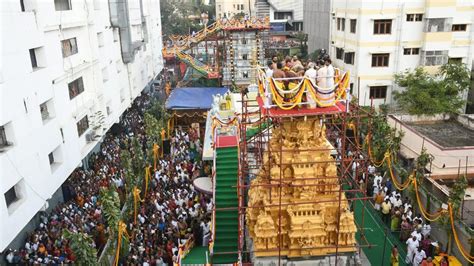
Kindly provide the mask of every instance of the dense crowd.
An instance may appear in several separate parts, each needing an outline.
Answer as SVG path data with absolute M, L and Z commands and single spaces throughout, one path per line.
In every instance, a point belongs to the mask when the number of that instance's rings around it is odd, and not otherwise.
M 120 161 L 121 150 L 129 147 L 133 137 L 137 138 L 144 150 L 147 146 L 143 116 L 144 112 L 150 106 L 151 99 L 148 94 L 144 94 L 135 100 L 133 104 L 122 116 L 118 129 L 107 134 L 100 146 L 99 152 L 89 156 L 89 168 L 79 167 L 70 176 L 63 186 L 64 202 L 57 205 L 50 213 L 44 212 L 40 213 L 40 225 L 33 231 L 28 234 L 24 247 L 19 250 L 8 250 L 5 257 L 7 263 L 18 264 L 66 264 L 75 262 L 76 257 L 71 249 L 70 244 L 62 235 L 64 228 L 74 232 L 83 232 L 93 237 L 94 246 L 100 253 L 107 242 L 108 232 L 107 223 L 102 213 L 99 191 L 101 187 L 115 186 L 123 203 L 125 195 L 125 174 Z M 161 261 L 170 264 L 177 259 L 177 251 L 179 244 L 184 242 L 192 235 L 196 244 L 201 244 L 209 238 L 210 226 L 208 211 L 212 210 L 212 202 L 193 189 L 192 178 L 210 171 L 208 167 L 204 167 L 199 158 L 201 151 L 201 144 L 195 130 L 191 129 L 189 131 L 177 130 L 171 140 L 171 148 L 173 156 L 166 156 L 160 160 L 159 166 L 154 175 L 148 195 L 138 214 L 138 225 L 129 224 L 127 229 L 134 232 L 126 262 L 130 265 L 158 265 Z
M 300 42 L 292 40 L 280 40 L 282 41 L 278 41 L 264 42 L 264 48 L 266 49 L 285 48 L 294 47 L 298 47 L 301 45 Z
M 424 221 L 423 217 L 414 210 L 412 200 L 408 197 L 402 198 L 402 195 L 393 186 L 390 176 L 383 175 L 374 165 L 370 164 L 362 167 L 355 161 L 352 166 L 353 171 L 360 171 L 364 172 L 367 168 L 368 178 L 366 182 L 364 173 L 356 175 L 361 185 L 367 183 L 367 195 L 373 198 L 374 207 L 380 214 L 385 225 L 389 227 L 392 233 L 399 232 L 399 238 L 402 243 L 406 243 L 407 250 L 407 254 L 404 259 L 405 263 L 417 266 L 422 265 L 431 265 L 433 256 L 439 253 L 438 243 L 431 239 L 431 226 L 430 221 Z M 393 265 L 398 265 L 399 258 L 398 247 L 393 247 L 391 259 Z
M 275 57 L 267 63 L 267 67 L 265 71 L 267 77 L 272 77 L 278 80 L 282 80 L 287 85 L 291 83 L 299 84 L 301 77 L 307 77 L 315 84 L 322 88 L 331 88 L 334 86 L 335 70 L 329 57 L 322 58 L 313 63 L 310 59 L 303 63 L 297 56 L 289 57 L 291 56 L 286 56 L 282 61 Z
M 150 97 L 146 94 L 142 94 L 124 114 L 119 124 L 123 130 L 117 134 L 107 134 L 100 146 L 100 151 L 90 156 L 89 161 L 90 168 L 80 167 L 73 172 L 63 186 L 64 202 L 57 205 L 50 213 L 42 212 L 40 216 L 40 223 L 38 228 L 28 234 L 24 247 L 18 251 L 12 249 L 6 256 L 7 262 L 32 264 L 36 263 L 49 264 L 73 263 L 76 258 L 71 249 L 70 244 L 62 235 L 63 230 L 67 229 L 73 232 L 83 232 L 93 237 L 95 247 L 100 251 L 104 246 L 107 240 L 107 226 L 101 210 L 99 191 L 101 187 L 107 187 L 112 184 L 116 186 L 119 194 L 123 196 L 124 172 L 120 165 L 120 150 L 124 148 L 133 136 L 137 136 L 140 141 L 144 141 L 143 113 L 150 103 Z
M 208 174 L 199 159 L 201 152 L 201 146 L 197 132 L 189 127 L 189 131 L 177 130 L 171 140 L 171 155 L 160 160 L 152 181 L 149 195 L 141 206 L 138 216 L 139 231 L 131 243 L 131 249 L 126 261 L 126 265 L 160 265 L 164 263 L 171 265 L 178 262 L 179 244 L 183 245 L 188 241 L 193 241 L 197 245 L 207 244 L 210 234 L 210 213 L 213 207 L 212 201 L 207 197 L 197 192 L 192 185 L 192 179 L 204 174 Z

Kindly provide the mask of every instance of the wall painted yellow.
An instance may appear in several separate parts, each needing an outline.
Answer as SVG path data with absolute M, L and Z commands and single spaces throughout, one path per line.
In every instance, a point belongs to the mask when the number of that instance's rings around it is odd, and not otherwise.
M 393 75 L 360 75 L 360 80 L 393 80 Z
M 439 70 L 440 66 L 423 66 L 423 69 L 429 74 L 433 75 L 439 72 Z
M 345 39 L 342 37 L 336 37 L 334 38 L 336 46 L 343 44 L 349 44 L 355 46 L 355 50 L 357 46 L 360 47 L 396 47 L 398 46 L 397 42 L 393 41 L 394 42 L 378 42 L 374 41 L 370 42 L 358 42 L 357 40 L 351 39 Z M 402 42 L 401 45 L 403 47 L 420 47 L 422 46 L 422 42 L 421 40 L 419 41 L 410 41 Z
M 450 42 L 452 39 L 452 32 L 426 32 L 425 35 L 425 42 Z
M 469 46 L 470 42 L 470 40 L 453 40 L 452 45 L 455 46 Z
M 474 4 L 470 6 L 457 6 L 456 9 L 457 12 L 474 12 Z
M 456 6 L 456 0 L 426 0 L 426 5 L 428 8 L 431 7 L 449 7 Z

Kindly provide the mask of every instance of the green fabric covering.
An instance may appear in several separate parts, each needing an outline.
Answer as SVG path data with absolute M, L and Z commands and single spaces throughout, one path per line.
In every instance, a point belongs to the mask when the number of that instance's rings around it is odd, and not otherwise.
M 191 264 L 206 264 L 206 251 L 208 251 L 208 247 L 198 246 L 194 246 L 187 255 L 181 262 L 182 265 Z
M 237 147 L 228 147 L 224 148 L 216 148 L 216 180 L 215 203 L 215 208 L 221 208 L 238 207 L 237 183 L 238 173 L 238 151 Z M 230 210 L 217 210 L 215 214 L 215 234 L 214 253 L 221 252 L 234 252 L 238 251 L 238 209 Z M 224 263 L 233 263 L 237 261 L 237 253 L 232 254 L 213 254 L 212 261 L 213 264 Z
M 361 239 L 360 229 L 356 235 L 357 241 L 362 245 L 369 243 L 372 247 L 363 247 L 363 251 L 370 261 L 371 265 L 390 265 L 391 250 L 393 245 L 397 245 L 399 252 L 399 265 L 406 265 L 404 261 L 406 256 L 406 244 L 400 242 L 397 235 L 391 233 L 388 225 L 384 225 L 378 212 L 374 209 L 372 204 L 368 201 L 364 204 L 363 200 L 353 201 L 355 220 L 359 229 L 361 227 L 365 228 L 364 232 L 367 241 Z M 362 225 L 362 212 L 365 207 L 364 222 Z M 385 241 L 385 230 L 387 230 L 387 240 Z M 383 254 L 384 244 L 385 243 L 385 254 Z M 364 195 L 358 195 L 358 197 L 362 197 Z

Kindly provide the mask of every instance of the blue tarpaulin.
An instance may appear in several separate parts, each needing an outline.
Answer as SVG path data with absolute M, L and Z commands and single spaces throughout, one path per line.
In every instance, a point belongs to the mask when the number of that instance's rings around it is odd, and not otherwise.
M 195 109 L 201 109 L 206 110 L 210 109 L 212 104 L 213 98 L 212 96 L 218 94 L 222 95 L 229 91 L 229 89 L 225 87 L 185 87 L 181 88 L 175 88 L 171 93 L 165 104 L 166 109 L 176 110 Z

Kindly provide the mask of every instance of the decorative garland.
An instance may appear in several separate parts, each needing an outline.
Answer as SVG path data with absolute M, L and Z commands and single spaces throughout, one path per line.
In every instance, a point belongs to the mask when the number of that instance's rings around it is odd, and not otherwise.
M 122 238 L 125 237 L 129 238 L 130 240 L 130 236 L 127 231 L 127 227 L 125 223 L 121 220 L 118 223 L 118 229 L 117 244 L 115 258 L 115 266 L 118 266 L 119 261 L 120 251 L 122 243 Z

